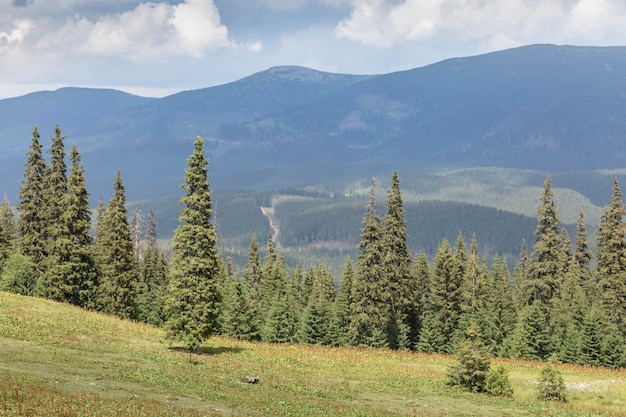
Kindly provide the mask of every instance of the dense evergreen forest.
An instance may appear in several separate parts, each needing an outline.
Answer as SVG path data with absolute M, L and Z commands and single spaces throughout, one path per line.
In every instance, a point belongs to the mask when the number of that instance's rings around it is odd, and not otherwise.
M 172 242 L 172 254 L 167 256 L 157 245 L 157 226 L 152 212 L 144 219 L 138 204 L 129 216 L 121 173 L 117 172 L 113 182 L 114 196 L 107 204 L 101 200 L 92 218 L 79 149 L 72 146 L 67 169 L 64 138 L 58 126 L 45 159 L 37 127 L 33 132 L 17 208 L 17 221 L 6 197 L 0 209 L 0 289 L 26 295 L 35 295 L 165 327 L 169 338 L 184 342 L 190 352 L 213 333 L 246 340 L 349 346 L 368 346 L 442 353 L 454 353 L 470 327 L 476 328 L 493 356 L 541 360 L 555 357 L 564 362 L 611 367 L 626 367 L 626 211 L 617 179 L 613 183 L 612 199 L 601 217 L 593 254 L 590 249 L 584 215 L 581 209 L 574 237 L 561 225 L 550 176 L 544 181 L 533 242 L 524 242 L 512 274 L 505 258 L 480 254 L 476 237 L 459 234 L 455 242 L 442 240 L 430 258 L 423 249 L 414 254 L 407 244 L 407 224 L 420 218 L 406 218 L 398 174 L 394 174 L 380 215 L 376 181 L 372 181 L 360 228 L 357 259 L 346 258 L 342 279 L 336 279 L 325 265 L 289 267 L 269 234 L 262 259 L 257 236 L 251 235 L 245 268 L 238 272 L 230 260 L 221 258 L 202 140 L 197 138 L 185 174 L 182 212 Z M 316 240 L 302 229 L 301 239 Z M 297 219 L 289 220 L 291 229 L 298 227 Z M 503 234 L 513 226 L 502 224 Z

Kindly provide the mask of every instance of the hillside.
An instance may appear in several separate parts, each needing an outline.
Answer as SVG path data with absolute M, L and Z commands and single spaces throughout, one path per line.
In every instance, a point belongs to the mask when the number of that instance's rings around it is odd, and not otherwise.
M 193 356 L 163 341 L 163 332 L 159 329 L 35 298 L 23 297 L 0 292 L 0 409 L 3 416 L 110 416 L 114 410 L 116 416 L 278 415 L 341 416 L 351 415 L 494 416 L 615 416 L 626 412 L 626 405 L 622 394 L 626 386 L 626 372 L 558 365 L 569 390 L 569 404 L 548 403 L 535 400 L 535 382 L 542 364 L 519 361 L 497 361 L 509 370 L 515 393 L 513 399 L 503 399 L 462 392 L 445 386 L 446 370 L 452 361 L 451 357 L 369 349 L 351 349 L 241 342 L 222 338 L 211 338 L 202 348 L 203 354 Z M 259 384 L 252 385 L 244 382 L 246 375 L 260 376 Z

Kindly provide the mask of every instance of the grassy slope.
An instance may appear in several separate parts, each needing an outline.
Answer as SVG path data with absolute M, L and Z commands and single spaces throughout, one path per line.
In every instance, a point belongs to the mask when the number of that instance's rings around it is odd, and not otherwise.
M 202 346 L 205 354 L 192 357 L 164 341 L 162 330 L 42 300 L 0 293 L 0 415 L 4 416 L 191 415 L 335 415 L 512 416 L 544 415 L 553 416 L 616 416 L 626 414 L 626 370 L 616 371 L 568 366 L 559 366 L 570 389 L 570 403 L 565 405 L 542 403 L 534 400 L 534 383 L 542 365 L 528 362 L 501 361 L 510 371 L 515 393 L 514 399 L 499 399 L 450 389 L 444 385 L 446 369 L 451 361 L 450 357 L 369 349 L 342 349 L 241 342 L 214 337 Z M 243 382 L 246 375 L 259 375 L 260 383 L 252 386 Z

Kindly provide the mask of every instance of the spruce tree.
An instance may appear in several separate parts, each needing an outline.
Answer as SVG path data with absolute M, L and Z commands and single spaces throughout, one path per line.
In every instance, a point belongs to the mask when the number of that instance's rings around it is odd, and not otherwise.
M 15 215 L 6 194 L 5 195 L 0 208 L 0 265 L 3 264 L 10 254 L 14 252 L 17 241 L 17 234 L 15 220 Z
M 60 301 L 66 301 L 76 305 L 91 308 L 96 308 L 95 297 L 98 284 L 95 262 L 91 244 L 92 240 L 90 233 L 91 219 L 89 204 L 89 195 L 85 185 L 84 170 L 77 146 L 74 144 L 70 152 L 71 166 L 67 192 L 61 205 L 64 209 L 56 223 L 60 225 L 55 233 L 56 237 L 51 243 L 51 248 L 48 257 L 48 267 L 43 277 L 44 284 L 40 286 L 39 290 L 44 291 L 43 295 Z
M 67 191 L 67 169 L 65 161 L 65 149 L 64 144 L 65 136 L 61 136 L 61 131 L 58 125 L 55 128 L 55 135 L 52 139 L 52 144 L 49 150 L 50 155 L 50 163 L 47 168 L 45 178 L 46 190 L 44 194 L 45 204 L 43 216 L 47 224 L 47 236 L 50 241 L 50 246 L 54 245 L 54 241 L 65 232 L 63 223 L 61 217 L 67 208 L 66 203 L 65 195 Z
M 299 342 L 307 344 L 321 344 L 328 345 L 332 344 L 331 334 L 332 307 L 335 300 L 335 293 L 332 275 L 320 266 L 315 273 L 310 295 L 300 317 L 299 325 L 296 336 Z
M 189 158 L 183 189 L 187 192 L 180 201 L 184 206 L 179 219 L 180 225 L 176 228 L 173 240 L 172 266 L 170 274 L 166 306 L 168 319 L 165 325 L 169 339 L 183 341 L 190 351 L 196 349 L 204 339 L 214 333 L 217 323 L 221 298 L 217 281 L 221 272 L 217 253 L 215 232 L 211 220 L 211 198 L 202 138 L 198 137 L 194 144 L 194 151 Z
M 626 213 L 622 199 L 622 195 L 617 179 L 614 179 L 611 203 L 607 206 L 601 218 L 600 225 L 597 236 L 597 249 L 596 292 L 598 296 L 600 312 L 607 318 L 609 324 L 613 326 L 624 335 L 626 335 L 626 243 L 624 239 L 625 228 L 624 217 Z
M 336 346 L 345 346 L 349 344 L 348 333 L 350 324 L 352 297 L 352 287 L 354 276 L 351 259 L 347 257 L 345 264 L 341 281 L 339 286 L 339 290 L 335 299 L 333 310 L 333 315 L 331 325 L 332 340 L 331 343 Z
M 21 253 L 28 257 L 35 267 L 37 278 L 44 272 L 44 261 L 47 255 L 47 223 L 42 209 L 45 205 L 46 169 L 46 164 L 42 154 L 42 148 L 39 141 L 40 135 L 36 126 L 32 135 L 32 139 L 24 173 L 24 178 L 19 196 L 20 200 L 17 206 L 18 214 L 17 228 L 19 236 L 19 246 Z
M 412 349 L 417 341 L 416 324 L 417 320 L 416 299 L 416 285 L 411 272 L 411 254 L 407 244 L 407 228 L 404 216 L 405 212 L 400 189 L 400 182 L 398 174 L 394 172 L 390 189 L 387 195 L 387 212 L 384 219 L 383 239 L 382 243 L 385 253 L 383 260 L 384 277 L 388 281 L 389 303 L 388 343 L 391 348 Z
M 373 179 L 361 229 L 361 242 L 357 245 L 361 252 L 358 257 L 354 283 L 353 303 L 351 307 L 352 315 L 349 336 L 352 345 L 361 346 L 388 347 L 388 335 L 387 331 L 388 319 L 389 290 L 385 276 L 382 258 L 386 252 L 383 243 L 383 231 L 382 222 L 376 210 L 375 180 Z
M 156 223 L 153 210 L 149 210 L 148 223 L 146 234 L 146 238 L 142 250 L 142 258 L 140 262 L 139 281 L 139 291 L 137 295 L 137 319 L 154 325 L 162 325 L 166 318 L 163 304 L 165 300 L 165 295 L 167 288 L 169 266 L 165 255 L 158 246 L 157 241 Z
M 561 240 L 559 232 L 559 218 L 552 188 L 551 176 L 543 183 L 543 191 L 541 199 L 541 204 L 537 209 L 537 228 L 535 232 L 536 240 L 530 260 L 527 279 L 521 289 L 521 295 L 525 305 L 530 305 L 537 299 L 545 314 L 550 309 L 553 299 L 558 295 L 561 277 L 561 259 L 560 252 Z
M 283 257 L 275 257 L 272 263 L 272 268 L 267 278 L 273 282 L 274 291 L 268 312 L 265 314 L 265 318 L 261 330 L 262 341 L 280 343 L 289 343 L 295 340 L 296 332 L 299 319 L 297 312 L 298 308 L 295 298 L 296 283 L 289 279 Z
M 413 264 L 412 273 L 415 281 L 416 291 L 415 298 L 416 306 L 416 315 L 417 321 L 415 325 L 416 339 L 418 343 L 421 338 L 420 334 L 424 326 L 424 320 L 426 312 L 429 310 L 429 305 L 431 285 L 431 276 L 427 257 L 424 251 L 420 251 Z
M 248 287 L 237 277 L 232 275 L 226 284 L 223 307 L 222 334 L 228 337 L 243 340 L 259 340 L 259 330 L 257 327 L 257 322 L 254 318 L 254 312 L 251 308 L 248 292 Z
M 463 277 L 457 259 L 454 255 L 448 242 L 445 239 L 439 247 L 433 264 L 431 292 L 429 304 L 429 308 L 433 315 L 437 331 L 439 331 L 444 342 L 442 353 L 453 353 L 455 348 L 453 336 L 457 329 L 462 311 L 463 295 Z
M 110 201 L 98 230 L 96 252 L 96 260 L 100 274 L 100 284 L 98 288 L 98 306 L 104 312 L 126 318 L 135 317 L 135 300 L 138 278 L 136 262 L 134 254 L 127 213 L 125 192 L 120 172 L 118 169 L 114 184 L 114 195 Z
M 486 308 L 487 316 L 490 320 L 489 334 L 485 336 L 488 345 L 496 356 L 508 356 L 509 340 L 512 335 L 515 328 L 517 317 L 516 307 L 511 284 L 509 271 L 506 264 L 506 260 L 501 262 L 497 255 L 492 262 L 491 269 L 490 291 L 486 300 Z

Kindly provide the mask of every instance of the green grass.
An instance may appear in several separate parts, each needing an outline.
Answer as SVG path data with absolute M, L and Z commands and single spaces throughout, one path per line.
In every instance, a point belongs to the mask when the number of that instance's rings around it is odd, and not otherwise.
M 446 370 L 453 357 L 366 349 L 250 343 L 215 337 L 203 344 L 203 355 L 192 355 L 164 341 L 163 330 L 39 299 L 0 293 L 0 416 L 137 416 L 212 415 L 375 416 L 398 415 L 438 416 L 617 416 L 626 414 L 626 370 L 614 371 L 604 369 L 559 365 L 569 389 L 568 404 L 546 403 L 535 400 L 535 384 L 542 364 L 518 361 L 498 361 L 509 370 L 515 393 L 511 400 L 454 390 L 444 385 Z M 254 385 L 245 383 L 245 375 L 259 375 L 260 383 Z

